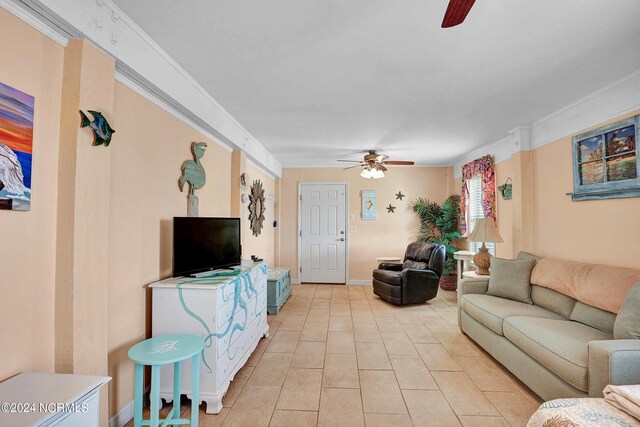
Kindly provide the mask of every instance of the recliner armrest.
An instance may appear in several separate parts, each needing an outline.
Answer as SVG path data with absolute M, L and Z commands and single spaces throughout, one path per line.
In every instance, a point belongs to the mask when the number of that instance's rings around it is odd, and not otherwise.
M 605 386 L 609 384 L 618 385 L 640 384 L 640 339 L 621 339 L 617 340 L 609 340 L 591 341 L 588 345 L 588 391 L 590 397 L 602 397 Z
M 439 281 L 439 277 L 433 270 L 424 269 L 426 270 L 406 268 L 408 269 L 403 269 L 401 274 L 403 279 L 403 283 L 409 284 L 413 279 L 423 280 L 426 279 L 434 279 Z
M 378 269 L 393 271 L 401 271 L 404 269 L 403 268 L 402 264 L 394 263 L 388 263 L 384 262 L 379 264 Z

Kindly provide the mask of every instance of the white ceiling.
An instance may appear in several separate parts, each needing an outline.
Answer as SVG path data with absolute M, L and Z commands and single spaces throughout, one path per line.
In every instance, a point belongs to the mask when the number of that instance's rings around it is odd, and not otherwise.
M 117 4 L 235 117 L 250 132 L 286 167 L 319 165 L 336 166 L 336 159 L 361 158 L 361 152 L 374 147 L 398 160 L 415 160 L 419 165 L 448 165 L 473 149 L 504 137 L 509 129 L 531 123 L 640 68 L 640 0 L 529 0 L 477 1 L 463 25 L 446 30 L 439 28 L 448 0 L 407 0 L 400 2 L 385 0 L 190 0 L 186 1 L 114 0 Z

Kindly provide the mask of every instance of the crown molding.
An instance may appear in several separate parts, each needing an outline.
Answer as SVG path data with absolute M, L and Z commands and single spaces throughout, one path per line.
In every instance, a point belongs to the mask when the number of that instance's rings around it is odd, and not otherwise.
M 496 163 L 509 159 L 516 152 L 536 149 L 571 135 L 577 134 L 589 128 L 633 112 L 640 110 L 640 69 L 620 79 L 538 120 L 529 126 L 521 126 L 511 130 L 507 136 L 493 143 L 482 146 L 466 154 L 457 161 L 454 166 L 454 178 L 461 178 L 461 167 L 467 163 L 486 154 L 493 154 Z
M 153 95 L 152 102 L 162 101 L 164 108 L 173 113 L 177 112 L 190 123 L 196 124 L 199 130 L 225 145 L 245 151 L 250 158 L 274 175 L 281 176 L 282 166 L 234 117 L 201 86 L 111 0 L 0 0 L 0 5 L 61 44 L 72 38 L 85 38 L 115 59 L 120 81 L 134 82 L 137 89 L 143 89 L 143 96 Z

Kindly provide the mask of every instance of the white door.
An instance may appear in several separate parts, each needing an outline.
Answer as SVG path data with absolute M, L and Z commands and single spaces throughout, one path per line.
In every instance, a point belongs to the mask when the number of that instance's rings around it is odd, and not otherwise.
M 305 183 L 300 185 L 300 228 L 299 232 L 300 256 L 300 271 L 299 276 L 301 282 L 324 283 L 346 283 L 346 247 L 347 243 L 346 222 L 346 184 L 323 184 Z

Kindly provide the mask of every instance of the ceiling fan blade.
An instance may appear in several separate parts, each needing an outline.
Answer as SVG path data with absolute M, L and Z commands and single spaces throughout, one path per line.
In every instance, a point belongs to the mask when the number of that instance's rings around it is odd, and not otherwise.
M 383 172 L 387 171 L 387 168 L 381 164 L 379 164 L 378 166 L 377 164 L 377 169 L 383 171 Z
M 362 163 L 362 161 L 361 160 L 355 161 L 357 160 L 338 160 L 336 161 L 343 162 L 347 162 Z
M 381 163 L 392 165 L 413 165 L 416 163 L 412 161 L 385 161 Z
M 352 166 L 348 167 L 342 169 L 345 170 L 346 170 L 358 167 L 361 167 L 361 165 L 353 165 L 355 166 Z
M 459 25 L 464 21 L 467 15 L 474 4 L 475 0 L 450 0 L 442 23 L 442 28 L 447 28 Z

